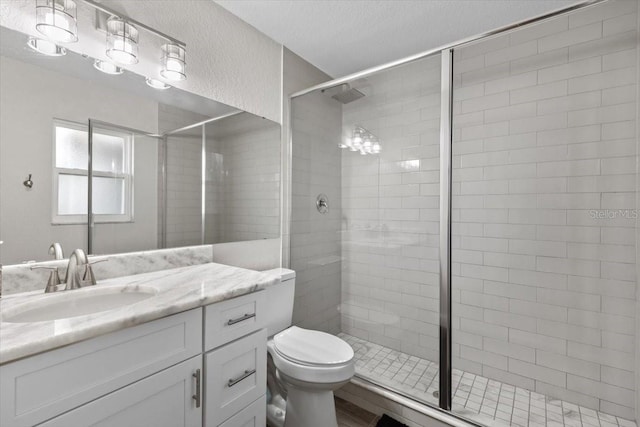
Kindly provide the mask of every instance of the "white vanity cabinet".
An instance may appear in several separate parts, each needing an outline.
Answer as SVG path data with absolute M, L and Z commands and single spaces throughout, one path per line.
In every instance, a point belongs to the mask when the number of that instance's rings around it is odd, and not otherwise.
M 0 366 L 0 427 L 21 427 L 32 426 L 61 427 L 111 426 L 116 427 L 234 427 L 247 426 L 264 427 L 266 423 L 266 334 L 264 314 L 264 291 L 250 294 L 128 328 L 16 361 Z

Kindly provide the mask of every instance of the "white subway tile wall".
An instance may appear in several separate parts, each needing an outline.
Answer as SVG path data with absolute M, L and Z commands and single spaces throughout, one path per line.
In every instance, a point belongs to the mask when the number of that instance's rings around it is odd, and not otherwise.
M 277 238 L 280 234 L 280 127 L 275 123 L 248 113 L 242 113 L 225 119 L 207 124 L 203 130 L 206 139 L 205 204 L 205 223 L 204 244 Z M 167 136 L 167 225 L 166 242 L 168 247 L 200 244 L 202 239 L 202 145 L 203 128 L 199 127 Z M 204 120 L 206 117 L 172 107 L 162 106 L 160 117 L 164 127 L 175 129 Z
M 636 102 L 637 1 L 614 1 L 592 7 L 516 32 L 454 51 L 454 188 L 453 209 L 454 368 L 628 419 L 634 419 L 635 281 Z
M 356 125 L 362 126 L 379 138 L 383 151 L 378 155 L 364 155 L 342 149 L 342 331 L 358 338 L 437 362 L 438 358 L 438 310 L 439 156 L 440 102 L 440 57 L 434 57 L 368 77 L 354 85 L 367 96 L 343 106 L 342 138 L 350 137 Z
M 207 239 L 207 243 L 229 242 L 275 238 L 280 236 L 280 126 L 273 122 L 247 113 L 244 113 L 207 126 L 207 139 L 211 135 L 217 142 L 220 150 L 208 154 L 208 168 L 207 183 L 216 186 L 216 181 L 224 182 L 222 195 L 217 195 L 207 210 L 218 211 L 217 206 L 222 206 L 222 216 L 218 221 L 218 237 L 216 241 Z M 214 202 L 221 196 L 218 204 Z
M 323 93 L 313 93 L 292 100 L 292 188 L 291 205 L 292 211 L 290 220 L 291 268 L 296 271 L 296 291 L 293 318 L 293 323 L 299 326 L 336 333 L 340 332 L 341 266 L 341 224 L 343 217 L 341 198 L 341 152 L 337 147 L 340 140 L 342 115 L 342 104 Z M 324 215 L 316 210 L 316 197 L 323 192 L 328 198 L 329 211 Z

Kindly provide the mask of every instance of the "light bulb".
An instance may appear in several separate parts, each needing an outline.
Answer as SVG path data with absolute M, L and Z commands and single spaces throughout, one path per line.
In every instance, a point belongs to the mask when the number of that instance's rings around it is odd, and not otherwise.
M 184 47 L 176 44 L 166 44 L 162 46 L 163 55 L 162 60 L 162 68 L 160 72 L 161 76 L 168 80 L 177 81 L 186 80 L 186 64 L 185 60 L 186 54 Z
M 66 49 L 63 47 L 57 45 L 53 42 L 48 40 L 40 39 L 34 37 L 30 37 L 27 44 L 32 49 L 42 54 L 50 56 L 62 56 L 66 54 Z
M 123 69 L 119 67 L 114 64 L 109 62 L 96 59 L 94 62 L 94 68 L 104 73 L 112 75 L 119 75 L 123 73 Z
M 165 90 L 170 88 L 171 86 L 159 80 L 151 78 L 146 78 L 146 84 L 151 87 L 158 90 Z
M 375 142 L 372 147 L 372 153 L 377 154 L 381 152 L 381 147 L 379 143 L 377 142 Z
M 53 41 L 64 42 L 73 42 L 77 41 L 77 32 L 76 3 L 72 0 L 38 0 L 36 3 L 36 29 L 42 34 Z
M 106 53 L 109 58 L 118 63 L 130 65 L 138 63 L 138 31 L 134 26 L 119 18 L 115 17 L 111 17 L 107 22 L 107 49 Z

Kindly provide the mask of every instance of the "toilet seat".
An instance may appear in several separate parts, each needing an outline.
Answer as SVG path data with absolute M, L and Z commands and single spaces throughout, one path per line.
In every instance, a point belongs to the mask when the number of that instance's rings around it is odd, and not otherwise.
M 315 366 L 331 366 L 348 363 L 354 356 L 354 352 L 350 345 L 343 340 L 333 335 L 320 331 L 303 329 L 295 326 L 289 328 L 274 336 L 274 345 L 276 350 L 284 357 L 294 362 L 306 365 Z
M 268 343 L 268 349 L 274 360 L 276 367 L 285 375 L 303 382 L 323 384 L 343 382 L 349 380 L 355 373 L 355 366 L 353 348 L 343 340 L 327 333 L 292 326 L 278 334 Z

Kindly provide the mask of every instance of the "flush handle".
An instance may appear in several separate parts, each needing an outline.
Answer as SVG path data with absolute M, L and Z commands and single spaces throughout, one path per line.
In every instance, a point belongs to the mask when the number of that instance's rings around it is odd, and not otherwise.
M 251 369 L 253 370 L 245 370 L 243 374 L 239 377 L 235 379 L 229 379 L 228 382 L 228 387 L 232 387 L 234 386 L 243 380 L 256 373 L 256 369 Z
M 254 313 L 247 313 L 240 317 L 233 319 L 229 319 L 227 322 L 227 326 L 230 326 L 247 320 L 255 317 L 257 315 Z
M 195 380 L 195 385 L 196 391 L 194 395 L 192 395 L 192 399 L 195 400 L 195 405 L 198 409 L 201 405 L 201 370 L 197 369 L 195 373 L 192 374 L 192 376 Z

